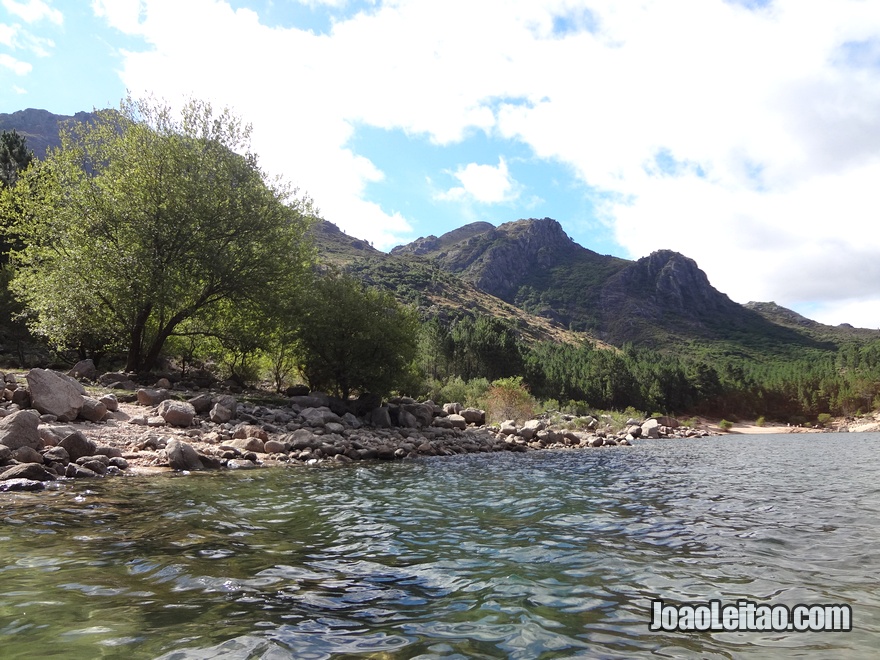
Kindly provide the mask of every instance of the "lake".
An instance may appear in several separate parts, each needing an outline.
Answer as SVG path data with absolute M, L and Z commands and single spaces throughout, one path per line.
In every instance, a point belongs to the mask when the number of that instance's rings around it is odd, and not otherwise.
M 0 657 L 8 658 L 263 658 L 478 658 L 873 657 L 880 646 L 880 434 L 734 435 L 696 440 L 641 441 L 629 448 L 471 455 L 411 461 L 77 481 L 41 493 L 11 493 L 0 496 Z M 847 603 L 852 609 L 852 632 L 667 632 L 649 630 L 652 598 L 674 603 L 746 600 L 769 604 Z

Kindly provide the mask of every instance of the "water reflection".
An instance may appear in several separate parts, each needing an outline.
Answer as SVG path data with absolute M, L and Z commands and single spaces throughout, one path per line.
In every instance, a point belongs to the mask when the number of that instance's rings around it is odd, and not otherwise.
M 876 515 L 880 512 L 875 435 L 789 436 L 643 443 L 627 450 L 464 456 L 404 463 L 107 480 L 40 493 L 7 494 L 2 501 L 0 540 L 0 638 L 4 658 L 44 656 L 147 658 L 511 657 L 760 656 L 797 652 L 859 657 L 874 649 L 880 627 L 880 604 L 868 579 L 878 567 Z M 647 632 L 649 600 L 658 595 L 669 601 L 750 599 L 777 603 L 848 602 L 855 608 L 854 633 L 770 635 L 760 633 L 656 634 Z

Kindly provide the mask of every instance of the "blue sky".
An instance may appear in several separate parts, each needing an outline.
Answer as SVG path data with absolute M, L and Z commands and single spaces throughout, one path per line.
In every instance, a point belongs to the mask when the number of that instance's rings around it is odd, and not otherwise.
M 232 108 L 254 126 L 253 145 L 264 167 L 308 191 L 327 220 L 382 249 L 479 220 L 500 223 L 526 217 L 555 217 L 575 241 L 597 252 L 635 259 L 659 249 L 673 249 L 695 259 L 715 286 L 738 302 L 773 300 L 819 321 L 880 328 L 880 232 L 876 232 L 880 171 L 880 4 L 858 0 L 647 0 L 633 4 L 609 0 L 97 0 L 0 0 L 0 113 L 35 107 L 64 114 L 117 104 L 129 89 L 137 97 L 149 92 L 175 106 L 191 96 Z

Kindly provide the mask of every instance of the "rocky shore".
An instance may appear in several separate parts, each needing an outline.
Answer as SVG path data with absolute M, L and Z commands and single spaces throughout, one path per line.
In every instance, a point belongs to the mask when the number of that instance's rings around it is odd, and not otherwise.
M 87 361 L 66 374 L 34 368 L 25 375 L 0 374 L 3 387 L 0 405 L 0 491 L 40 489 L 55 480 L 89 478 L 167 470 L 245 469 L 273 465 L 301 466 L 330 461 L 396 460 L 421 456 L 450 456 L 464 453 L 629 446 L 635 438 L 700 437 L 710 432 L 682 427 L 674 418 L 629 419 L 625 427 L 613 432 L 610 421 L 595 417 L 562 415 L 529 420 L 522 424 L 509 420 L 497 425 L 487 425 L 485 412 L 455 403 L 442 406 L 405 398 L 382 399 L 368 394 L 348 402 L 320 393 L 294 388 L 285 400 L 270 405 L 247 402 L 229 393 L 199 391 L 197 387 L 161 379 L 151 387 L 140 387 L 132 374 L 116 373 L 98 375 Z M 91 394 L 82 384 L 89 383 Z

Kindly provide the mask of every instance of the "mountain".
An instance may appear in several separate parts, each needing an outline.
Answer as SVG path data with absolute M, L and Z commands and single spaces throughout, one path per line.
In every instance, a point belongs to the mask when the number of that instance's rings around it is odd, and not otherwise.
M 60 145 L 59 131 L 61 127 L 69 122 L 84 122 L 93 117 L 93 113 L 79 112 L 72 116 L 54 114 L 48 111 L 39 109 L 27 109 L 10 113 L 0 113 L 0 131 L 10 131 L 15 130 L 26 138 L 27 144 L 37 158 L 43 158 L 49 149 Z
M 807 349 L 830 350 L 843 341 L 880 337 L 880 332 L 825 327 L 821 333 L 797 323 L 784 322 L 763 308 L 742 306 L 714 288 L 694 260 L 671 250 L 658 250 L 636 262 L 596 253 L 575 243 L 556 220 L 547 218 L 518 220 L 495 227 L 487 223 L 470 224 L 438 237 L 432 235 L 392 249 L 391 256 L 419 257 L 498 298 L 527 311 L 616 346 L 631 343 L 674 352 L 698 351 L 723 355 L 749 357 L 796 355 Z

